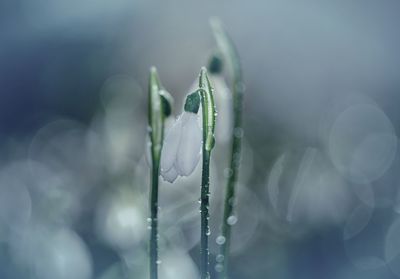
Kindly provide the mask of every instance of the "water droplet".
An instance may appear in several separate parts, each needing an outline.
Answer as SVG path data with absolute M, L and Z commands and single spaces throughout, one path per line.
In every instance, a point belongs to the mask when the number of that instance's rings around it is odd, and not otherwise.
M 216 238 L 216 243 L 219 245 L 223 245 L 224 244 L 226 240 L 224 236 L 221 235 Z
M 207 228 L 206 234 L 207 236 L 211 235 L 211 233 L 210 228 Z
M 233 159 L 233 163 L 236 164 L 234 165 L 238 167 L 240 165 L 241 157 L 240 153 L 239 152 L 235 152 L 237 153 L 234 153 L 232 159 Z
M 201 204 L 201 198 L 199 198 L 198 201 L 199 204 Z
M 230 215 L 227 219 L 227 224 L 233 226 L 231 225 L 235 225 L 237 222 L 237 217 L 233 215 L 231 217 Z
M 215 271 L 219 273 L 223 271 L 223 265 L 219 263 L 215 265 Z
M 230 168 L 225 168 L 224 171 L 224 177 L 228 178 L 232 176 L 233 172 L 234 171 Z
M 224 260 L 224 256 L 222 254 L 218 254 L 216 257 L 216 261 L 219 263 L 223 262 Z
M 151 223 L 151 218 L 147 218 L 147 222 L 150 223 Z
M 239 127 L 236 127 L 233 132 L 234 136 L 237 138 L 242 138 L 243 136 L 243 129 Z
M 216 142 L 215 137 L 215 136 L 213 133 L 211 140 L 210 145 L 211 143 L 211 148 L 214 148 Z
M 157 260 L 156 263 L 158 265 L 159 265 L 163 262 L 161 260 Z

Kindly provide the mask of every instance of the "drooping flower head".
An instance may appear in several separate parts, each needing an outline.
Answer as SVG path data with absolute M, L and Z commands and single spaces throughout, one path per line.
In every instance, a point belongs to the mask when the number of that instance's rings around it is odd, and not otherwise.
M 189 176 L 194 170 L 200 159 L 202 140 L 202 132 L 199 123 L 197 114 L 199 110 L 200 102 L 200 97 L 197 91 L 187 96 L 183 113 L 175 121 L 171 128 L 167 129 L 161 156 L 161 174 L 163 179 L 171 183 L 175 181 L 178 176 Z

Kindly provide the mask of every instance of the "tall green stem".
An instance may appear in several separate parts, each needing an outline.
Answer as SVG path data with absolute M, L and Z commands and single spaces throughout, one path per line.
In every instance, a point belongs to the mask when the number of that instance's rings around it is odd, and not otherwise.
M 209 186 L 209 174 L 210 156 L 210 152 L 208 152 L 203 148 L 202 176 L 201 187 L 201 246 L 200 250 L 201 260 L 200 264 L 201 276 L 202 279 L 208 279 L 209 277 L 209 233 Z
M 158 192 L 159 164 L 153 164 L 151 178 L 151 184 L 150 207 L 150 211 L 151 215 L 150 220 L 150 227 L 151 231 L 150 234 L 149 253 L 150 267 L 149 265 L 150 271 L 150 279 L 158 279 L 158 267 L 157 263 L 158 259 L 158 245 L 157 241 L 158 229 Z
M 209 189 L 210 185 L 209 175 L 211 151 L 214 146 L 215 139 L 214 141 L 215 118 L 216 114 L 213 95 L 213 89 L 208 78 L 206 69 L 202 67 L 199 78 L 199 92 L 201 99 L 203 126 L 203 137 L 202 162 L 201 199 L 200 197 L 201 205 L 201 242 L 200 253 L 201 261 L 200 263 L 201 279 L 210 279 L 209 270 L 209 237 L 210 233 L 209 222 L 209 199 L 210 193 Z
M 219 277 L 223 279 L 228 279 L 228 272 L 232 224 L 233 226 L 232 218 L 234 211 L 234 207 L 236 195 L 235 190 L 237 182 L 241 155 L 241 143 L 243 134 L 242 125 L 242 114 L 244 86 L 241 67 L 239 57 L 235 48 L 231 40 L 217 20 L 213 20 L 211 23 L 217 43 L 219 49 L 223 57 L 223 60 L 226 65 L 231 83 L 233 106 L 233 123 L 230 168 L 228 180 L 226 185 L 222 229 L 221 233 L 225 240 L 220 247 L 220 253 L 223 255 L 222 270 Z
M 151 159 L 152 163 L 151 174 L 151 184 L 149 204 L 150 210 L 150 224 L 149 255 L 149 269 L 150 279 L 158 279 L 158 195 L 158 190 L 161 154 L 164 132 L 164 119 L 171 111 L 170 97 L 167 92 L 162 90 L 161 84 L 154 66 L 150 71 L 149 86 L 148 122 L 149 128 L 149 136 L 151 144 Z

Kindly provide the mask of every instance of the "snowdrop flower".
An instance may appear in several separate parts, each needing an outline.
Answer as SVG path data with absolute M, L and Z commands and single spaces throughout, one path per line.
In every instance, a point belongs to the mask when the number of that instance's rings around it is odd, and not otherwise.
M 198 119 L 197 113 L 200 105 L 200 97 L 197 91 L 191 94 L 187 97 L 184 111 L 177 119 L 170 129 L 167 130 L 163 145 L 163 148 L 161 156 L 161 174 L 163 179 L 171 183 L 175 181 L 178 176 L 189 176 L 194 170 L 200 159 L 202 140 L 202 133 Z

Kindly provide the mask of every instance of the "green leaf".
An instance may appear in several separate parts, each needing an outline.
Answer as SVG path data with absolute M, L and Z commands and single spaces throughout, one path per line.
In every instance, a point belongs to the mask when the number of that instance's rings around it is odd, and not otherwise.
M 205 146 L 205 151 L 211 151 L 215 144 L 215 140 L 214 136 L 216 112 L 213 94 L 214 90 L 208 77 L 206 68 L 204 67 L 200 70 L 199 83 L 199 90 L 201 98 L 203 113 L 203 131 Z

